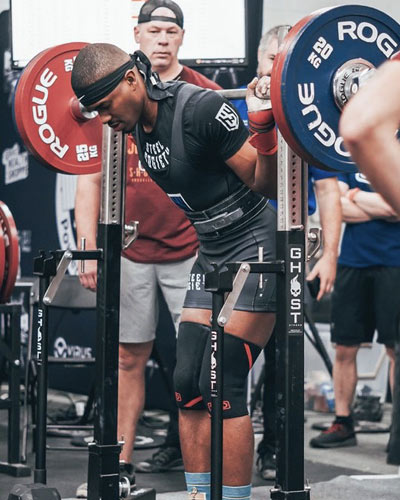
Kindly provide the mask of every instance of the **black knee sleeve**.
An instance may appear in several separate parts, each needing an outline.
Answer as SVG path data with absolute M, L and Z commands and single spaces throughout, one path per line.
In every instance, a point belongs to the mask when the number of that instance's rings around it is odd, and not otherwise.
M 261 348 L 250 342 L 245 341 L 238 337 L 225 333 L 224 336 L 224 352 L 223 369 L 224 373 L 223 392 L 223 419 L 243 416 L 248 414 L 246 400 L 246 392 L 247 376 L 256 359 L 261 351 Z M 204 353 L 202 366 L 200 376 L 200 390 L 208 409 L 210 410 L 211 400 L 210 375 L 210 366 L 211 346 L 209 341 Z
M 210 327 L 202 324 L 190 322 L 181 322 L 179 326 L 177 342 L 177 361 L 174 373 L 175 398 L 178 408 L 198 410 L 206 408 L 200 390 L 199 381 L 203 358 L 204 351 L 207 345 L 210 344 Z

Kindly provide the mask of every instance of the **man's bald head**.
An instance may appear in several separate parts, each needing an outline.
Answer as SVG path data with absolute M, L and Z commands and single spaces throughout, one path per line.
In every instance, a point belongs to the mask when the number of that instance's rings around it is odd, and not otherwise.
M 130 55 L 115 45 L 106 43 L 95 43 L 87 45 L 80 50 L 75 60 L 71 77 L 71 85 L 75 92 L 85 88 L 102 78 L 108 75 L 121 66 L 130 60 Z

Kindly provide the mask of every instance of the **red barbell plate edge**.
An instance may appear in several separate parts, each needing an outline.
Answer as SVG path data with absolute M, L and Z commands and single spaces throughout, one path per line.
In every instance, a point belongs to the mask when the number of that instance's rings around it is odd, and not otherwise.
M 271 79 L 271 96 L 272 108 L 275 120 L 282 135 L 289 147 L 301 158 L 311 164 L 326 169 L 327 167 L 301 147 L 293 135 L 284 111 L 282 99 L 282 86 L 285 84 L 282 81 L 282 74 L 286 59 L 290 53 L 295 42 L 301 35 L 302 31 L 312 19 L 332 8 L 320 9 L 303 18 L 293 26 L 285 38 L 274 61 Z
M 5 259 L 6 259 L 5 254 L 5 245 L 3 231 L 1 227 L 0 225 L 0 291 L 3 285 L 3 281 L 5 273 L 5 268 L 6 264 Z
M 0 223 L 2 227 L 5 246 L 5 268 L 3 282 L 0 293 L 0 303 L 4 303 L 8 301 L 14 288 L 18 271 L 19 263 L 19 250 L 18 235 L 14 219 L 8 207 L 4 202 L 0 201 Z
M 88 44 L 84 42 L 72 42 L 51 47 L 42 51 L 33 58 L 28 64 L 22 73 L 18 81 L 15 93 L 14 106 L 14 112 L 15 120 L 18 130 L 25 145 L 31 154 L 43 165 L 58 173 L 71 174 L 87 174 L 96 173 L 101 170 L 101 156 L 100 154 L 98 166 L 85 167 L 80 165 L 75 168 L 61 170 L 55 167 L 38 153 L 30 140 L 28 136 L 23 118 L 23 114 L 26 110 L 23 101 L 26 96 L 26 92 L 29 92 L 28 85 L 29 76 L 33 72 L 37 71 L 37 66 L 45 65 L 49 59 L 49 54 L 53 55 L 54 51 L 59 49 L 59 55 L 65 52 L 74 51 L 78 51 Z M 69 101 L 66 105 L 70 105 Z

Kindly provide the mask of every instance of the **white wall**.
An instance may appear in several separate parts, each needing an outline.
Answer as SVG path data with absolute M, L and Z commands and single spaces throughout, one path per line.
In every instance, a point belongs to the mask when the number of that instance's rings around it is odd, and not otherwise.
M 8 0 L 0 0 L 0 12 L 2 12 L 4 10 L 10 9 L 9 8 L 10 1 Z
M 294 24 L 306 15 L 318 9 L 339 5 L 350 4 L 356 4 L 374 7 L 393 17 L 396 21 L 400 22 L 400 0 L 341 0 L 337 1 L 333 0 L 302 0 L 300 3 L 299 0 L 286 0 L 279 2 L 275 0 L 264 0 L 263 32 L 278 24 Z

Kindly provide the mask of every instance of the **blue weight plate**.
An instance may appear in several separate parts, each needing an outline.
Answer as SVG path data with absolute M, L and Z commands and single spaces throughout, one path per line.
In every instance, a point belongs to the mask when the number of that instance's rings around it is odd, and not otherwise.
M 271 95 L 274 112 L 278 126 L 292 149 L 310 163 L 327 169 L 348 172 L 356 172 L 356 166 L 345 149 L 338 131 L 339 120 L 341 112 L 335 101 L 333 93 L 333 79 L 338 69 L 345 63 L 354 59 L 362 59 L 377 67 L 397 52 L 400 47 L 400 25 L 386 14 L 374 8 L 356 5 L 348 5 L 316 12 L 295 24 L 278 56 L 273 75 L 275 90 L 271 89 Z

